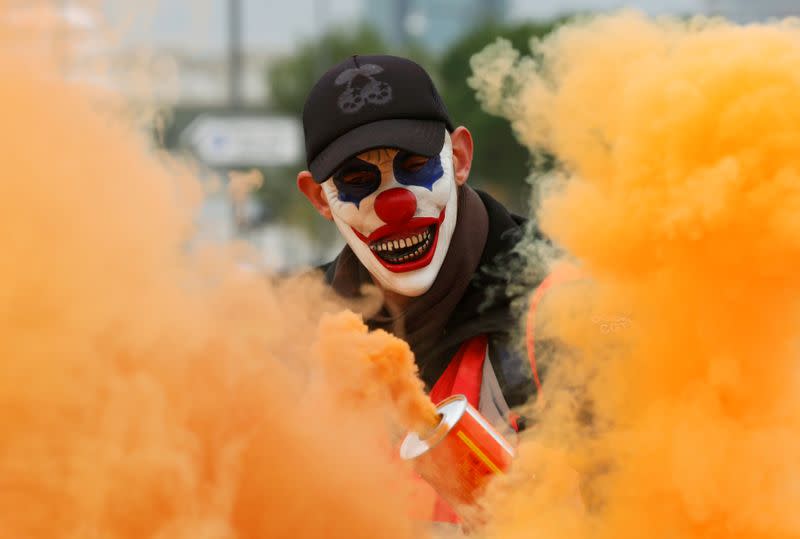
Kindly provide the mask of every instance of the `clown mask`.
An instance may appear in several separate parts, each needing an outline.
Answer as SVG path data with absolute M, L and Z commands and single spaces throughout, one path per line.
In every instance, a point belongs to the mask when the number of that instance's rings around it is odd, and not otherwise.
M 457 191 L 454 175 L 452 145 L 449 133 L 445 132 L 444 145 L 439 155 L 429 158 L 394 149 L 380 149 L 368 151 L 348 160 L 322 185 L 336 225 L 358 258 L 381 287 L 405 296 L 418 296 L 424 294 L 432 285 L 445 259 L 456 223 L 457 213 Z

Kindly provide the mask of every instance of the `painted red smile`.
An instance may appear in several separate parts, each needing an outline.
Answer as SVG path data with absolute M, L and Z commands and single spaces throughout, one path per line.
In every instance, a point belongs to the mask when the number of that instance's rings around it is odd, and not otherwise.
M 393 272 L 400 273 L 412 271 L 425 267 L 431 262 L 437 246 L 439 228 L 445 217 L 444 208 L 438 217 L 414 218 L 401 225 L 385 225 L 377 229 L 367 237 L 353 228 L 354 233 L 369 247 L 373 254 L 383 266 Z

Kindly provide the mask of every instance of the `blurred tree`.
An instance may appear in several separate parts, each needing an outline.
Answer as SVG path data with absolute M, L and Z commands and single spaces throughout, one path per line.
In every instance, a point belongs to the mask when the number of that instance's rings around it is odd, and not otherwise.
M 512 131 L 508 120 L 490 115 L 481 109 L 474 92 L 466 83 L 471 74 L 470 58 L 489 44 L 501 37 L 510 41 L 515 48 L 524 54 L 530 52 L 529 42 L 532 38 L 545 36 L 566 20 L 560 19 L 547 22 L 529 22 L 513 25 L 491 23 L 477 28 L 447 49 L 440 60 L 439 75 L 440 89 L 453 122 L 468 127 L 473 134 L 475 141 L 475 153 L 470 183 L 490 191 L 516 211 L 524 211 L 526 207 L 528 186 L 525 180 L 530 173 L 531 160 L 527 149 L 520 145 Z
M 402 50 L 396 50 L 389 46 L 380 35 L 371 26 L 363 25 L 354 30 L 348 29 L 335 29 L 325 34 L 315 41 L 305 43 L 294 53 L 276 61 L 269 66 L 266 73 L 270 97 L 269 107 L 277 112 L 300 115 L 307 94 L 318 78 L 333 65 L 355 54 L 392 54 L 405 56 L 413 59 L 427 68 L 433 63 L 429 54 L 419 46 L 411 46 Z

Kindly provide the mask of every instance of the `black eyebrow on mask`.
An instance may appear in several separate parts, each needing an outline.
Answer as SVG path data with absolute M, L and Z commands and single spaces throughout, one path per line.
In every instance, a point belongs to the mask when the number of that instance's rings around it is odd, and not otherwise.
M 431 157 L 420 154 L 404 150 L 399 150 L 395 156 L 393 160 L 393 165 L 396 166 L 413 157 L 418 157 L 426 159 L 430 159 Z
M 347 161 L 336 170 L 332 176 L 336 179 L 340 179 L 343 175 L 354 172 L 376 172 L 380 177 L 380 172 L 377 166 L 373 164 L 355 157 L 353 157 Z
M 361 170 L 368 166 L 374 166 L 372 164 L 357 157 L 351 157 L 338 167 L 334 173 L 334 175 L 339 174 L 350 169 Z

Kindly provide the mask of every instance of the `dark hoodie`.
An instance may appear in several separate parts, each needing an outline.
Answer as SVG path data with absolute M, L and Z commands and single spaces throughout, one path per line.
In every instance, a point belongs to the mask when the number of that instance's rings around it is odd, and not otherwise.
M 429 389 L 435 384 L 462 343 L 475 336 L 485 334 L 489 337 L 489 357 L 506 401 L 512 407 L 522 404 L 536 392 L 524 347 L 516 338 L 521 325 L 512 312 L 512 302 L 515 298 L 508 293 L 508 284 L 513 272 L 522 268 L 522 258 L 514 252 L 514 247 L 525 234 L 526 219 L 511 213 L 488 194 L 462 186 L 459 193 L 459 214 L 450 249 L 437 278 L 429 291 L 410 302 L 403 316 L 405 324 L 402 337 L 408 342 L 415 355 L 421 377 Z M 326 279 L 339 293 L 347 297 L 358 296 L 361 285 L 373 283 L 368 272 L 346 245 L 335 260 L 323 266 Z M 394 332 L 397 321 L 384 309 L 366 321 L 371 330 L 379 328 Z

